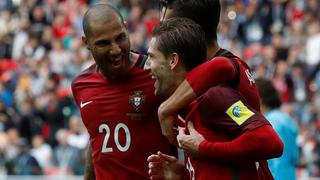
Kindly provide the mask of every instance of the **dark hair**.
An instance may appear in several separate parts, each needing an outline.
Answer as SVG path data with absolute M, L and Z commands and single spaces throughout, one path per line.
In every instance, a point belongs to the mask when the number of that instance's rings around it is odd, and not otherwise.
M 221 8 L 219 0 L 167 0 L 167 2 L 162 4 L 167 6 L 167 8 L 172 9 L 172 16 L 170 17 L 184 17 L 189 18 L 196 22 L 197 23 L 202 27 L 205 33 L 206 41 L 209 45 L 212 41 L 213 40 L 217 40 L 217 28 L 220 18 L 220 12 Z
M 166 59 L 171 53 L 176 52 L 180 56 L 185 68 L 189 71 L 206 60 L 206 47 L 204 33 L 200 26 L 190 19 L 186 18 L 170 18 L 169 20 L 163 21 L 158 24 L 154 29 L 152 33 L 152 36 L 157 38 L 156 43 L 158 50 L 164 54 Z
M 87 36 L 91 35 L 91 32 L 90 23 L 94 22 L 98 22 L 102 23 L 110 21 L 114 19 L 115 18 L 120 18 L 121 21 L 124 26 L 124 20 L 118 9 L 109 4 L 97 4 L 89 9 L 85 14 L 83 20 L 83 29 L 85 36 Z
M 278 108 L 281 106 L 281 101 L 279 95 L 272 82 L 269 80 L 265 78 L 259 78 L 255 80 L 259 91 L 261 102 L 262 104 L 271 109 Z

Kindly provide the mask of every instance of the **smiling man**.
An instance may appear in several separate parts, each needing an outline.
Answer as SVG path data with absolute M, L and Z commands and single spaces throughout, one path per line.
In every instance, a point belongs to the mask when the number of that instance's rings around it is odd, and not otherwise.
M 118 10 L 111 6 L 106 4 L 100 4 L 90 8 L 84 16 L 83 27 L 85 36 L 81 38 L 93 56 L 95 63 L 80 73 L 72 82 L 72 89 L 74 98 L 80 109 L 82 119 L 90 135 L 90 143 L 91 149 L 88 153 L 87 170 L 85 175 L 85 179 L 109 180 L 120 179 L 118 180 L 145 179 L 149 179 L 146 160 L 149 155 L 159 150 L 170 153 L 170 146 L 167 140 L 161 135 L 161 131 L 157 117 L 157 109 L 160 103 L 160 99 L 154 96 L 154 90 L 153 86 L 154 82 L 146 71 L 142 68 L 145 60 L 144 56 L 130 51 L 130 42 L 127 29 L 121 16 Z M 91 165 L 95 165 L 93 169 Z M 94 173 L 90 170 L 94 169 Z
M 282 152 L 283 146 L 281 141 L 266 119 L 258 112 L 247 104 L 242 95 L 236 90 L 225 84 L 212 87 L 206 92 L 186 107 L 181 114 L 185 119 L 186 125 L 178 128 L 177 142 L 180 148 L 186 152 L 185 170 L 188 170 L 190 179 L 204 180 L 207 179 L 259 179 L 259 173 L 258 169 L 259 165 L 258 161 L 274 157 L 280 156 Z M 152 33 L 152 37 L 148 51 L 148 65 L 146 68 L 155 80 L 155 95 L 169 97 L 183 81 L 188 72 L 204 61 L 206 57 L 206 48 L 205 44 L 204 33 L 200 26 L 191 20 L 186 18 L 170 18 L 156 26 Z M 182 166 L 175 157 L 160 153 L 152 155 L 148 158 L 149 164 L 149 174 L 152 179 L 178 179 L 185 175 Z M 265 171 L 260 173 L 267 179 L 272 179 L 272 176 L 266 168 Z M 263 128 L 268 130 L 256 135 L 253 132 Z M 200 152 L 199 145 L 201 144 L 209 148 L 204 151 Z

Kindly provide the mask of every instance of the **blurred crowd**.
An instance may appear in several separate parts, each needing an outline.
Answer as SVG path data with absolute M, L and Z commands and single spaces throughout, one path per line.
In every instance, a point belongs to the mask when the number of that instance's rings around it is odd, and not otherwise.
M 101 2 L 108 2 L 119 8 L 127 23 L 130 34 L 132 49 L 144 53 L 146 52 L 152 29 L 159 21 L 159 0 L 0 0 L 0 175 L 6 174 L 13 175 L 48 175 L 67 174 L 82 175 L 84 171 L 85 158 L 85 151 L 88 144 L 88 135 L 72 97 L 70 86 L 72 79 L 83 69 L 94 62 L 81 40 L 83 15 L 89 6 Z M 271 79 L 279 92 L 283 103 L 282 109 L 290 114 L 295 120 L 299 126 L 299 135 L 298 142 L 300 150 L 299 163 L 297 167 L 298 176 L 309 176 L 316 177 L 320 176 L 320 72 L 320 4 L 320 0 L 222 0 L 222 10 L 219 28 L 218 42 L 221 47 L 228 49 L 244 59 L 252 68 L 255 78 L 263 76 Z

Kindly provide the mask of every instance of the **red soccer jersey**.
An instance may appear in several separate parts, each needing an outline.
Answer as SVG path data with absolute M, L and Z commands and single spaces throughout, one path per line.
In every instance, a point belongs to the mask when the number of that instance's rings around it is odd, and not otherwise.
M 193 121 L 195 129 L 206 138 L 205 139 L 210 142 L 225 142 L 233 140 L 243 133 L 265 125 L 270 125 L 268 121 L 258 112 L 254 109 L 247 105 L 245 101 L 237 91 L 229 87 L 221 86 L 214 86 L 187 107 L 187 114 L 186 121 Z M 231 165 L 229 162 L 222 163 L 210 161 L 211 160 L 203 156 L 201 160 L 189 158 L 186 154 L 186 166 L 190 173 L 191 179 L 203 180 L 208 179 L 221 179 L 225 180 L 232 179 L 241 179 L 243 180 L 258 179 L 259 174 L 258 167 L 258 163 L 252 161 L 248 161 L 241 163 L 235 163 Z M 265 175 L 272 179 L 271 174 L 267 173 Z
M 134 67 L 129 73 L 130 77 L 127 81 L 115 83 L 111 82 L 96 70 L 96 65 L 93 65 L 82 72 L 72 83 L 72 89 L 74 98 L 80 109 L 82 119 L 90 135 L 90 142 L 92 151 L 95 174 L 97 180 L 107 179 L 110 180 L 115 179 L 119 180 L 134 179 L 149 179 L 146 159 L 151 154 L 161 151 L 170 154 L 170 145 L 163 135 L 162 137 L 160 126 L 157 117 L 157 109 L 161 101 L 154 96 L 154 83 L 149 74 L 139 67 Z
M 237 90 L 242 96 L 246 101 L 248 105 L 252 107 L 258 111 L 260 111 L 260 107 L 259 96 L 257 88 L 254 80 L 251 73 L 250 69 L 246 63 L 242 60 L 228 51 L 221 48 L 216 54 L 214 58 L 202 64 L 189 72 L 186 78 L 196 94 L 199 96 L 203 94 L 207 90 L 211 87 L 221 84 L 227 84 Z

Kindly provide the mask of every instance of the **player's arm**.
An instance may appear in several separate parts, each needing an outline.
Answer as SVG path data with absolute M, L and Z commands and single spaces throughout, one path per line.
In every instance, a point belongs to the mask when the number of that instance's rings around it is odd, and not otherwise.
M 86 165 L 84 177 L 84 180 L 95 180 L 94 167 L 92 159 L 92 152 L 91 147 L 92 146 L 88 145 L 86 157 Z
M 212 161 L 223 163 L 237 163 L 245 161 L 257 161 L 264 160 L 281 156 L 283 151 L 283 144 L 281 140 L 277 134 L 274 130 L 270 125 L 264 125 L 254 129 L 247 131 L 239 136 L 235 139 L 231 141 L 227 142 L 211 142 L 204 139 L 202 135 L 197 132 L 194 128 L 191 122 L 188 123 L 189 135 L 185 134 L 184 131 L 180 130 L 177 139 L 180 147 L 186 151 L 192 156 Z
M 204 63 L 200 65 L 187 74 L 186 80 L 183 81 L 172 95 L 165 101 L 161 104 L 158 110 L 158 115 L 162 130 L 163 135 L 168 138 L 172 138 L 172 127 L 169 125 L 172 125 L 172 120 L 176 118 L 179 111 L 185 107 L 191 102 L 211 87 L 226 82 L 231 81 L 236 73 L 236 68 L 228 58 L 222 57 L 218 57 Z

